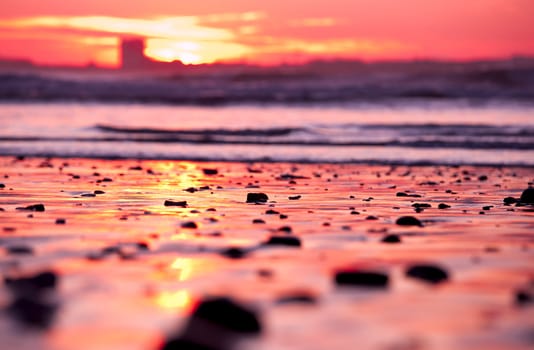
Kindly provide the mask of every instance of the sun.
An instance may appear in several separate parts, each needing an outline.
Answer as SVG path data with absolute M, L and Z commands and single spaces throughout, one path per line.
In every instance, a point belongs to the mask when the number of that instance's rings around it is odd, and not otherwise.
M 185 64 L 200 64 L 205 62 L 207 60 L 200 53 L 203 47 L 198 43 L 188 41 L 174 42 L 167 40 L 148 40 L 146 49 L 145 50 L 145 55 L 159 61 L 168 62 L 172 62 L 178 60 Z

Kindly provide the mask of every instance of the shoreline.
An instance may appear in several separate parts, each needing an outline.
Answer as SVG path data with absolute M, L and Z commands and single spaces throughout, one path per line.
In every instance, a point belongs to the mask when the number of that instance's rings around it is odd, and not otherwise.
M 262 158 L 254 158 L 242 160 L 228 159 L 215 159 L 200 157 L 183 158 L 156 157 L 104 156 L 86 156 L 76 155 L 72 156 L 66 155 L 63 156 L 53 155 L 47 153 L 41 154 L 21 155 L 15 152 L 11 153 L 5 152 L 0 155 L 0 159 L 7 159 L 5 158 L 28 160 L 36 159 L 51 160 L 58 159 L 62 160 L 109 161 L 142 162 L 162 161 L 171 162 L 217 163 L 226 164 L 230 163 L 251 164 L 259 163 L 270 164 L 285 164 L 308 165 L 346 165 L 388 167 L 386 166 L 405 167 L 446 167 L 457 168 L 462 167 L 485 168 L 498 168 L 496 169 L 508 168 L 529 169 L 534 168 L 534 164 L 518 164 L 488 163 L 462 163 L 458 162 L 452 163 L 436 163 L 423 161 L 404 162 L 377 160 L 330 161 L 323 161 L 297 160 L 293 161 L 285 160 L 277 160 Z

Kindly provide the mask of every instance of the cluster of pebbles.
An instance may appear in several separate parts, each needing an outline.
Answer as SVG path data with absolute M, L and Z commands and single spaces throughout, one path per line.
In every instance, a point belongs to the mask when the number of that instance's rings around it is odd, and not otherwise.
M 324 310 L 342 305 L 364 305 L 371 294 L 388 300 L 376 324 L 362 326 L 362 319 L 352 315 L 355 327 L 381 329 L 380 319 L 385 319 L 392 306 L 404 311 L 409 300 L 415 315 L 428 307 L 413 300 L 413 293 L 443 293 L 450 289 L 450 298 L 474 283 L 487 284 L 487 294 L 499 286 L 498 273 L 515 275 L 508 287 L 509 303 L 491 304 L 494 311 L 505 315 L 513 328 L 526 318 L 514 312 L 533 314 L 534 269 L 532 252 L 534 191 L 530 169 L 512 169 L 453 167 L 397 167 L 356 165 L 216 164 L 147 161 L 132 165 L 132 161 L 56 160 L 2 158 L 0 168 L 5 174 L 0 187 L 0 270 L 3 282 L 0 295 L 3 319 L 38 332 L 62 331 L 56 320 L 84 294 L 67 301 L 67 286 L 88 276 L 102 264 L 108 264 L 111 274 L 95 280 L 101 285 L 132 281 L 135 277 L 153 293 L 167 293 L 166 288 L 188 291 L 195 301 L 184 314 L 177 315 L 181 326 L 159 330 L 160 341 L 153 349 L 207 349 L 275 348 L 284 343 L 284 332 L 275 333 L 277 318 L 272 309 L 286 305 L 318 309 L 314 317 L 328 322 L 336 317 Z M 145 270 L 165 271 L 176 258 L 209 265 L 209 273 L 173 281 L 172 276 L 154 280 Z M 473 348 L 490 343 L 495 335 L 481 326 L 473 345 L 456 340 L 468 338 L 469 332 L 449 331 L 447 340 L 460 348 Z M 525 334 L 534 329 L 530 323 L 510 341 L 507 327 L 498 341 L 520 348 L 533 344 Z M 409 346 L 413 331 L 383 348 L 440 348 L 427 339 L 427 345 Z M 300 335 L 287 348 L 318 349 L 327 347 Z M 125 265 L 144 266 L 123 281 L 112 272 Z M 363 347 L 376 341 L 375 336 L 361 334 Z M 448 314 L 436 305 L 436 324 Z M 336 331 L 320 331 L 325 342 Z M 350 349 L 355 345 L 338 341 L 335 346 Z M 252 272 L 258 279 L 250 283 L 244 271 Z M 4 322 L 0 322 L 0 336 L 6 334 Z M 476 276 L 479 270 L 482 276 L 469 281 L 469 272 Z M 286 269 L 303 275 L 285 276 Z M 464 293 L 471 299 L 479 290 Z M 347 300 L 346 293 L 362 296 Z M 79 261 L 80 267 L 72 270 L 73 261 Z M 8 343 L 16 344 L 16 331 Z M 95 304 L 96 314 L 106 313 Z M 443 309 L 451 301 L 444 298 Z M 121 310 L 127 316 L 131 311 L 126 308 Z M 429 334 L 416 334 L 422 340 Z M 471 313 L 481 312 L 475 305 Z M 146 348 L 146 343 L 131 348 Z M 350 323 L 351 315 L 342 320 Z M 112 297 L 123 297 L 120 291 Z

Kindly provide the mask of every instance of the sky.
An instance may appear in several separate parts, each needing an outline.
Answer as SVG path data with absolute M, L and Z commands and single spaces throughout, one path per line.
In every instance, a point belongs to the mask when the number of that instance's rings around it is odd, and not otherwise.
M 27 59 L 39 64 L 54 65 L 85 65 L 89 63 L 113 67 L 120 65 L 120 39 L 140 37 L 145 39 L 145 54 L 152 59 L 163 61 L 179 60 L 187 64 L 222 62 L 236 62 L 261 64 L 299 63 L 317 59 L 359 59 L 363 60 L 416 59 L 461 60 L 504 58 L 515 56 L 534 56 L 534 0 L 265 0 L 209 0 L 187 1 L 165 0 L 136 1 L 128 0 L 0 0 L 0 59 Z

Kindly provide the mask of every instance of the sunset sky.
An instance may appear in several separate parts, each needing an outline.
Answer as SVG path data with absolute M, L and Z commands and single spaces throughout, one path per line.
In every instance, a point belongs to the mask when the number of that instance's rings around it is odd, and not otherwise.
M 147 1 L 113 0 L 70 1 L 60 0 L 2 0 L 0 4 L 0 58 L 15 58 L 28 59 L 41 64 L 58 64 L 83 65 L 92 62 L 102 65 L 115 66 L 119 64 L 119 38 L 142 37 L 146 39 L 146 55 L 154 59 L 165 61 L 179 60 L 191 64 L 231 61 L 267 64 L 305 61 L 313 59 L 354 58 L 366 60 L 428 58 L 461 60 L 481 58 L 501 58 L 516 55 L 534 55 L 534 1 L 530 0 L 252 0 L 208 0 L 190 1 L 156 0 Z

